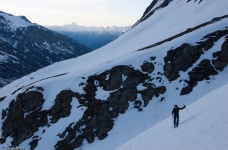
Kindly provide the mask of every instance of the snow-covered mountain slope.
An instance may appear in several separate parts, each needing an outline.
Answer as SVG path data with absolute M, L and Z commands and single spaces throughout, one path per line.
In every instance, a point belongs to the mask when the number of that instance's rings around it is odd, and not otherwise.
M 3 28 L 7 28 L 11 31 L 16 31 L 18 28 L 32 26 L 36 26 L 36 24 L 31 23 L 26 17 L 22 16 L 14 16 L 10 14 L 5 13 L 1 11 L 0 10 L 1 16 L 1 25 L 3 24 L 7 25 L 6 24 L 8 25 Z
M 211 109 L 214 98 L 210 99 L 206 102 L 199 99 L 211 93 L 217 89 L 227 87 L 228 81 L 228 46 L 228 20 L 226 16 L 228 13 L 226 0 L 201 0 L 195 1 L 185 0 L 181 1 L 177 0 L 158 0 L 155 6 L 169 2 L 145 19 L 114 41 L 100 49 L 76 58 L 57 63 L 32 73 L 0 89 L 1 128 L 1 136 L 0 140 L 1 146 L 7 145 L 20 146 L 29 149 L 96 149 L 103 150 L 121 148 L 126 143 L 138 135 L 150 129 L 159 133 L 165 131 L 170 130 L 173 125 L 170 116 L 174 104 L 181 106 L 185 104 L 194 117 L 181 124 L 178 129 L 178 133 L 196 121 L 200 121 L 198 114 L 206 108 Z M 228 135 L 224 134 L 207 132 L 216 136 L 217 141 L 223 141 Z M 208 148 L 202 144 L 197 143 L 196 147 L 189 146 L 187 142 L 185 148 Z M 192 112 L 193 107 L 198 103 L 209 103 L 202 107 L 197 107 L 197 111 Z M 201 126 L 193 128 L 191 134 L 198 134 Z M 218 142 L 214 142 L 212 146 L 216 148 L 226 149 L 225 145 L 218 147 Z M 181 121 L 188 118 L 183 110 L 183 117 Z M 207 117 L 206 111 L 201 115 Z M 168 125 L 166 121 L 167 117 L 170 121 Z M 169 135 L 175 134 L 173 130 Z M 133 148 L 139 146 L 136 144 Z
M 116 150 L 137 150 L 141 149 L 146 150 L 155 149 L 164 150 L 171 149 L 169 150 L 182 149 L 186 149 L 191 150 L 202 149 L 214 150 L 218 149 L 220 150 L 224 150 L 228 148 L 227 144 L 228 134 L 226 131 L 228 130 L 228 126 L 225 125 L 228 124 L 227 111 L 228 103 L 227 99 L 228 95 L 227 91 L 228 87 L 228 84 L 225 85 L 204 96 L 198 100 L 187 107 L 187 109 L 180 111 L 180 128 L 175 129 L 169 125 L 173 121 L 171 116 L 149 129 L 142 133 L 123 145 L 117 148 Z
M 111 42 L 123 34 L 126 30 L 130 28 L 131 27 L 115 27 L 117 26 L 109 27 L 90 27 L 80 26 L 75 23 L 70 23 L 72 24 L 69 24 L 61 26 L 45 26 L 49 29 L 67 36 L 95 50 Z
M 51 64 L 55 62 L 71 58 L 87 53 L 91 51 L 91 49 L 69 38 L 59 34 L 53 32 L 43 27 L 36 24 L 31 23 L 26 17 L 20 16 L 14 16 L 0 11 L 0 73 L 0 87 L 1 87 L 12 81 L 41 68 Z

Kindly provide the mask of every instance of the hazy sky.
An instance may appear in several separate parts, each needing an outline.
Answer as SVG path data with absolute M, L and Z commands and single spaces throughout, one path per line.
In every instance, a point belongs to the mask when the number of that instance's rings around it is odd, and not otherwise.
M 18 16 L 22 15 L 27 17 L 31 22 L 40 24 L 41 25 L 60 25 L 69 24 L 73 22 L 77 23 L 78 25 L 89 26 L 102 26 L 106 27 L 115 25 L 116 26 L 128 26 L 134 24 L 142 15 L 146 8 L 153 0 L 0 0 L 0 10 L 13 15 Z

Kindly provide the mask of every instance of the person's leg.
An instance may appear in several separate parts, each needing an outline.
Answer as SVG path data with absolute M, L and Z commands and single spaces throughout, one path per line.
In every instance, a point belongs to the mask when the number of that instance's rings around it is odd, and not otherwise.
M 176 127 L 177 117 L 177 115 L 174 115 L 174 129 Z
M 178 127 L 179 123 L 179 115 L 177 115 L 176 127 Z

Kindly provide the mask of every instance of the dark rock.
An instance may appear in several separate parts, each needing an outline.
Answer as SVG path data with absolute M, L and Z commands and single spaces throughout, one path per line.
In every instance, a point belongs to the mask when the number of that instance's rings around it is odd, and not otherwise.
M 134 102 L 134 108 L 137 108 L 139 110 L 141 108 L 142 102 L 143 101 L 137 100 L 135 101 Z
M 42 108 L 40 107 L 44 102 L 43 95 L 41 93 L 34 91 L 30 91 L 32 92 L 29 92 L 25 94 L 20 94 L 18 95 L 18 99 L 22 98 L 21 99 L 23 104 L 23 109 L 24 107 L 25 112 L 27 112 L 27 113 L 35 110 L 39 108 L 40 109 Z
M 153 63 L 149 62 L 145 62 L 147 63 L 143 63 L 143 65 L 141 67 L 143 72 L 153 73 L 151 72 L 153 72 L 155 67 L 154 67 Z
M 145 108 L 148 104 L 150 99 L 151 101 L 152 97 L 155 95 L 155 88 L 151 87 L 149 88 L 148 88 L 142 91 L 141 94 L 144 101 L 144 106 Z
M 151 57 L 150 58 L 151 62 L 152 61 L 156 59 L 156 58 L 157 57 L 153 56 Z
M 168 51 L 167 55 L 164 59 L 165 63 L 164 69 L 165 75 L 171 82 L 179 77 L 179 71 L 187 71 L 193 64 L 194 63 L 199 59 L 201 54 L 203 53 L 202 48 L 198 47 L 191 46 L 191 45 L 186 43 L 173 50 Z
M 2 97 L 0 98 L 0 102 L 4 100 L 6 97 L 5 95 L 4 97 Z M 1 86 L 0 85 L 0 87 L 1 87 Z
M 228 36 L 225 41 L 222 45 L 222 50 L 217 52 L 213 54 L 213 57 L 217 59 L 212 60 L 212 61 L 214 65 L 217 70 L 223 71 L 223 69 L 227 66 L 228 62 Z
M 208 77 L 212 75 L 217 75 L 218 73 L 211 64 L 210 61 L 210 60 L 205 59 L 200 62 L 200 63 L 197 67 L 193 68 L 194 69 L 187 74 L 189 74 L 189 78 L 190 78 L 188 82 L 187 80 L 188 86 L 184 87 L 181 92 L 181 95 L 188 94 L 194 89 L 192 88 L 196 86 L 198 81 L 201 81 L 205 79 L 207 80 L 211 79 Z
M 198 42 L 198 43 L 200 46 L 201 47 L 205 50 L 207 51 L 207 50 L 211 49 L 215 42 L 219 40 L 219 39 L 227 34 L 228 34 L 228 30 L 220 30 L 209 34 L 204 37 L 203 37 L 201 42 Z
M 52 116 L 51 121 L 52 123 L 56 123 L 60 118 L 63 118 L 69 116 L 71 113 L 71 109 L 72 107 L 70 103 L 72 102 L 72 98 L 74 97 L 79 98 L 79 94 L 73 92 L 69 90 L 64 90 L 62 91 L 56 96 L 55 103 L 52 107 L 51 110 L 51 114 Z
M 184 87 L 181 91 L 180 95 L 185 95 L 190 93 L 191 91 L 192 93 L 193 87 L 189 86 L 186 87 Z
M 2 109 L 2 118 L 0 119 L 4 119 L 6 117 L 7 111 L 7 110 Z
M 29 138 L 32 137 L 33 133 L 38 131 L 38 128 L 46 125 L 48 120 L 47 117 L 47 113 L 48 115 L 49 111 L 40 111 L 43 103 L 44 102 L 42 94 L 36 91 L 28 91 L 30 92 L 18 94 L 16 101 L 14 100 L 11 101 L 9 107 L 7 117 L 4 121 L 2 127 L 2 135 L 3 137 L 7 137 L 9 136 L 13 137 L 12 146 L 16 146 L 20 145 L 20 143 Z M 26 112 L 29 112 L 29 114 L 25 116 L 24 116 Z
M 36 87 L 38 90 L 43 91 L 45 90 L 41 87 Z
M 37 147 L 39 139 L 38 141 L 38 139 L 34 139 L 28 144 L 30 145 L 30 149 L 33 150 Z

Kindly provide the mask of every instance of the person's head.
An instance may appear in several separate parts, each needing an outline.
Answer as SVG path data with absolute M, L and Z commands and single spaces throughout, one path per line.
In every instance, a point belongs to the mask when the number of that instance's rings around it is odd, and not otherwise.
M 174 108 L 178 108 L 178 106 L 176 105 L 174 105 Z

